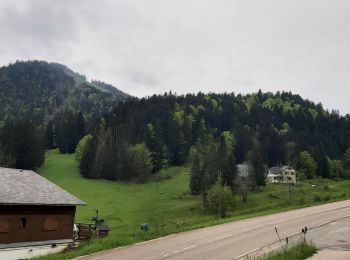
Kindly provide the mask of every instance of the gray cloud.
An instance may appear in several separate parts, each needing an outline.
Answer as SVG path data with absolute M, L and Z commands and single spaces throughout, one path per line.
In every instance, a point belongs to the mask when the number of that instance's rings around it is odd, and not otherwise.
M 59 46 L 66 45 L 73 41 L 78 41 L 78 37 L 79 29 L 73 15 L 67 12 L 62 8 L 44 5 L 44 1 L 33 1 L 33 2 L 22 5 L 15 4 L 14 2 L 3 6 L 0 16 L 0 30 L 5 40 L 2 43 L 3 48 L 10 48 L 10 51 L 16 53 L 17 51 L 25 56 L 37 51 L 35 49 L 49 52 L 59 48 Z
M 243 93 L 256 91 L 260 88 L 266 91 L 290 90 L 317 102 L 321 101 L 329 109 L 338 109 L 343 113 L 350 113 L 347 98 L 350 94 L 350 23 L 350 2 L 346 0 L 288 0 L 284 1 L 276 0 L 222 0 L 218 1 L 202 0 L 151 0 L 87 1 L 3 0 L 0 4 L 0 30 L 2 38 L 0 42 L 0 64 L 6 64 L 17 59 L 43 59 L 63 63 L 91 78 L 101 79 L 117 85 L 125 91 L 137 96 L 144 96 L 171 90 L 178 93 L 197 92 L 197 91 L 214 92 L 233 91 Z

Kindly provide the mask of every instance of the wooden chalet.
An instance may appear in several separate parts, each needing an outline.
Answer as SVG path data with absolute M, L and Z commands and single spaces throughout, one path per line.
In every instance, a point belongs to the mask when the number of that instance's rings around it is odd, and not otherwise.
M 45 244 L 55 246 L 59 244 L 73 242 L 73 233 L 74 219 L 77 205 L 85 205 L 85 203 L 33 171 L 4 168 L 0 168 L 0 249 L 5 248 L 41 245 Z

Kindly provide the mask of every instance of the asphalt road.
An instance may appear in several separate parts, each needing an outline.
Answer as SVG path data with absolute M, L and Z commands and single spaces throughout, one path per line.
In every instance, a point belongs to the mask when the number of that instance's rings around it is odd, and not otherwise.
M 339 232 L 344 229 L 341 219 L 350 219 L 345 217 L 350 216 L 350 200 L 301 209 L 229 223 L 173 235 L 166 237 L 133 245 L 115 249 L 80 258 L 88 260 L 116 259 L 207 259 L 233 259 L 255 249 L 263 247 L 271 243 L 276 242 L 277 238 L 275 231 L 275 227 L 277 227 L 281 237 L 286 237 L 301 231 L 302 227 L 314 228 L 328 223 L 328 225 L 338 219 L 337 228 Z M 330 237 L 338 237 L 337 232 L 327 232 Z M 322 239 L 324 233 L 320 233 L 316 238 Z
M 310 232 L 310 239 L 312 239 L 316 245 L 318 249 L 318 253 L 309 259 L 312 260 L 327 260 L 331 259 L 338 260 L 346 260 L 350 259 L 350 217 L 336 221 L 332 222 L 320 228 L 315 229 Z

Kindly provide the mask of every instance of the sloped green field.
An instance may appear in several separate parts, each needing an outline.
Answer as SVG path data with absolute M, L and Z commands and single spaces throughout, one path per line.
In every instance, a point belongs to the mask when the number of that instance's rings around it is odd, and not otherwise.
M 55 149 L 47 153 L 45 163 L 37 172 L 87 203 L 87 206 L 81 206 L 77 207 L 76 222 L 89 223 L 94 214 L 94 209 L 99 209 L 101 217 L 107 221 L 111 231 L 108 238 L 99 240 L 92 240 L 83 245 L 73 252 L 48 256 L 44 259 L 65 259 L 142 241 L 174 233 L 232 221 L 246 218 L 268 214 L 350 198 L 350 181 L 336 181 L 321 179 L 309 180 L 291 190 L 292 198 L 289 198 L 286 184 L 271 184 L 249 194 L 247 204 L 242 203 L 240 195 L 235 195 L 235 199 L 228 217 L 224 219 L 219 219 L 200 208 L 200 198 L 189 194 L 189 169 L 184 167 L 174 167 L 166 170 L 166 174 L 173 177 L 158 183 L 151 181 L 144 184 L 128 183 L 120 183 L 103 180 L 97 180 L 85 179 L 78 174 L 78 166 L 74 159 L 74 155 L 60 155 Z M 150 227 L 149 232 L 142 232 L 139 225 L 143 223 L 148 223 Z

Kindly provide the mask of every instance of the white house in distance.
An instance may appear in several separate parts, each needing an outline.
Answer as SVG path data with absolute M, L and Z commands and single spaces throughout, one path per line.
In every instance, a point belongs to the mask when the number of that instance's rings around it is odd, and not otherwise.
M 296 176 L 297 172 L 292 167 L 288 166 L 284 166 L 282 167 L 272 167 L 268 169 L 267 178 L 267 182 L 274 183 L 296 183 Z

